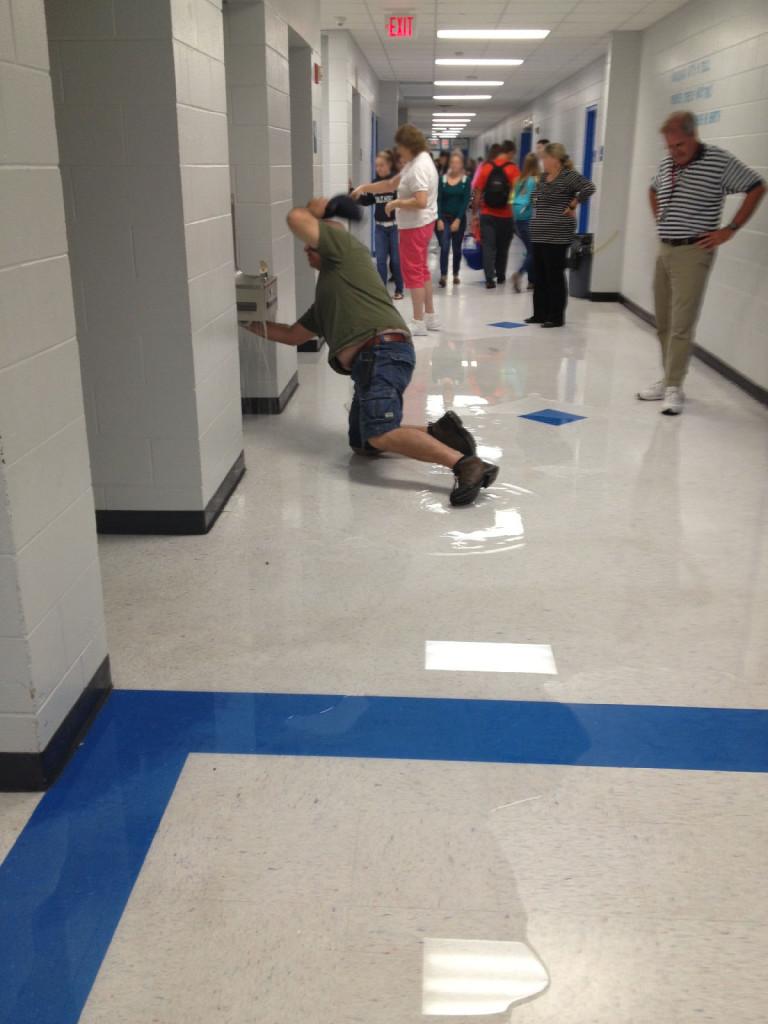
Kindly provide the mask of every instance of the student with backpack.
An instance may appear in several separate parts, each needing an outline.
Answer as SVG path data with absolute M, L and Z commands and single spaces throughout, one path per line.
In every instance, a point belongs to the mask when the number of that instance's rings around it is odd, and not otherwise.
M 476 189 L 473 208 L 476 215 L 479 209 L 479 215 L 483 253 L 483 262 L 487 288 L 491 289 L 505 282 L 508 254 L 513 235 L 514 225 L 510 199 L 515 182 L 520 175 L 520 171 L 513 161 L 517 147 L 511 140 L 501 143 L 501 153 L 494 159 L 486 161 L 482 166 L 476 179 Z

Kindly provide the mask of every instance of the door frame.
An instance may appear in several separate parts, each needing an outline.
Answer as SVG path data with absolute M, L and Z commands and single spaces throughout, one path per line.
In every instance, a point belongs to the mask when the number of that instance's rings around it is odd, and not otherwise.
M 584 142 L 584 150 L 582 166 L 582 172 L 585 178 L 591 180 L 593 170 L 596 144 L 597 115 L 598 105 L 594 104 L 586 108 L 585 117 Z M 582 234 L 588 231 L 590 208 L 590 201 L 588 200 L 580 205 L 578 231 Z

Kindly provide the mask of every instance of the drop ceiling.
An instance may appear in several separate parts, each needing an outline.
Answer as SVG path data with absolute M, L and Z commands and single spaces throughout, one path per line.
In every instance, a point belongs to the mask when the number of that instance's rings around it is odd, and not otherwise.
M 410 116 L 428 129 L 432 111 L 470 110 L 478 112 L 469 134 L 478 134 L 607 52 L 609 33 L 616 30 L 642 30 L 684 4 L 688 0 L 532 0 L 528 2 L 495 0 L 426 0 L 380 2 L 376 0 L 322 0 L 322 28 L 349 30 L 380 79 L 399 82 L 404 105 L 408 106 Z M 550 35 L 542 41 L 465 41 L 436 39 L 436 29 L 456 29 L 463 28 L 550 28 Z M 479 79 L 502 79 L 506 85 L 477 91 L 494 94 L 491 101 L 443 103 L 432 101 L 433 94 L 452 90 L 432 86 L 434 79 L 471 80 L 471 75 Z M 434 59 L 458 56 L 469 58 L 513 57 L 525 60 L 521 67 L 488 68 L 435 66 Z M 387 19 L 394 14 L 415 14 L 417 36 L 411 40 L 389 39 L 386 34 Z

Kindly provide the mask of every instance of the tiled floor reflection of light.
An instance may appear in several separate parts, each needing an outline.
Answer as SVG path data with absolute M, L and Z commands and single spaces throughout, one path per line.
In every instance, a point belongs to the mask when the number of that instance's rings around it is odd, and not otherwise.
M 430 1016 L 453 1016 L 490 1015 L 504 1012 L 512 1005 L 540 994 L 548 987 L 549 978 L 545 967 L 525 943 L 475 940 L 424 939 L 423 951 L 422 1015 Z
M 542 644 L 487 643 L 481 642 L 425 641 L 425 670 L 542 674 L 557 675 L 557 670 L 551 645 Z

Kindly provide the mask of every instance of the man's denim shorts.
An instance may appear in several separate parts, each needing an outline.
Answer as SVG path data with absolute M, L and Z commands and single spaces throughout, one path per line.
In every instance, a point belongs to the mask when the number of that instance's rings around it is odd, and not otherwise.
M 368 443 L 370 438 L 380 436 L 401 426 L 403 413 L 403 395 L 411 381 L 415 364 L 415 351 L 411 341 L 384 341 L 359 352 L 352 365 L 352 378 L 355 386 L 349 421 L 349 444 L 354 449 L 375 450 Z

